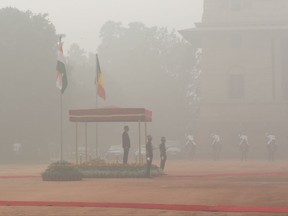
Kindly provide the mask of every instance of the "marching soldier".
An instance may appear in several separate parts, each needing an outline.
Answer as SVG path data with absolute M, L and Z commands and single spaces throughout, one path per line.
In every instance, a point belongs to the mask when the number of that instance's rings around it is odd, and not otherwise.
M 213 140 L 211 146 L 212 146 L 213 156 L 214 160 L 218 160 L 220 155 L 221 149 L 222 151 L 220 140 L 220 136 L 217 134 L 212 134 L 212 138 Z
M 160 164 L 160 168 L 163 170 L 164 170 L 167 157 L 166 152 L 166 147 L 165 142 L 166 144 L 166 139 L 167 138 L 163 137 L 161 138 L 161 142 L 159 146 L 160 154 L 160 160 L 161 160 Z
M 185 148 L 187 150 L 188 156 L 190 159 L 194 160 L 196 151 L 196 143 L 194 139 L 193 135 L 187 135 L 186 139 Z
M 153 152 L 152 137 L 153 136 L 149 135 L 147 136 L 146 151 L 146 156 L 147 170 L 146 175 L 149 179 L 151 176 L 150 172 L 153 158 Z
M 269 161 L 273 161 L 274 160 L 274 156 L 275 152 L 277 149 L 276 143 L 276 139 L 275 135 L 266 133 L 266 136 L 268 140 L 267 143 L 268 159 Z
M 247 135 L 241 134 L 243 135 L 239 134 L 240 141 L 239 146 L 241 153 L 241 159 L 242 161 L 246 161 L 247 159 L 248 152 L 249 148 L 248 143 L 248 139 Z

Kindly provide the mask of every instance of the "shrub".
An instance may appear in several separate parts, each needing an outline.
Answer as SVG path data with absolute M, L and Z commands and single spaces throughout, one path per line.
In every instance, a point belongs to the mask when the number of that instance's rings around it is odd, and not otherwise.
M 75 164 L 69 163 L 65 161 L 53 163 L 48 166 L 48 167 L 42 175 L 42 179 L 45 181 L 73 181 L 80 180 L 83 178 L 141 178 L 146 177 L 146 164 L 137 164 L 137 163 L 125 165 L 117 163 L 106 163 L 104 160 L 98 159 L 93 160 L 79 164 Z M 155 165 L 151 165 L 151 176 L 159 176 L 164 174 L 162 170 Z
M 72 164 L 65 161 L 61 161 L 63 162 L 57 162 L 50 164 L 46 170 L 42 174 L 42 180 L 47 181 L 77 181 L 82 180 L 82 173 L 78 171 L 79 170 L 72 165 Z

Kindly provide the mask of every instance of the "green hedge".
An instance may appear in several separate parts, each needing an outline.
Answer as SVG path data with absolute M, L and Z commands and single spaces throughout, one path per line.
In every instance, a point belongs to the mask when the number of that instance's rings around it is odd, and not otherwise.
M 78 165 L 65 162 L 59 162 L 51 164 L 45 171 L 42 175 L 42 179 L 46 181 L 71 181 L 80 180 L 83 178 L 141 178 L 146 177 L 146 164 L 131 164 L 125 165 L 117 163 L 107 163 L 103 160 L 94 160 L 84 163 Z M 151 176 L 153 177 L 160 176 L 164 174 L 162 170 L 158 167 L 156 165 L 152 165 L 151 170 Z
M 82 180 L 83 175 L 82 174 L 80 171 L 71 164 L 66 162 L 55 162 L 57 163 L 53 163 L 50 165 L 48 167 L 42 174 L 42 180 L 47 181 L 77 181 Z

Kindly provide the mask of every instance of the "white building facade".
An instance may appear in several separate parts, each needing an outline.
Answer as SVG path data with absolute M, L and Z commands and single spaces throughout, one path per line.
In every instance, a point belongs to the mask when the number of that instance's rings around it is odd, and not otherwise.
M 265 142 L 265 132 L 271 132 L 275 134 L 279 143 L 288 150 L 288 112 L 288 0 L 204 0 L 204 9 L 202 23 L 195 23 L 196 27 L 179 31 L 191 44 L 202 50 L 201 65 L 202 70 L 200 84 L 200 109 L 197 123 L 197 131 L 199 142 L 204 144 L 209 143 L 211 139 L 210 134 L 216 132 L 221 135 L 223 143 L 231 153 L 239 141 L 237 134 L 242 133 L 247 134 L 250 143 L 254 144 L 255 149 L 262 147 Z

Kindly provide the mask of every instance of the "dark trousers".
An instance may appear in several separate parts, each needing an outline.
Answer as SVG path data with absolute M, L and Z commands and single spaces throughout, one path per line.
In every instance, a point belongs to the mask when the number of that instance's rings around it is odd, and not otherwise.
M 220 158 L 221 148 L 219 145 L 214 144 L 213 148 L 212 146 L 213 152 L 213 158 L 215 161 L 219 159 Z
M 167 157 L 166 155 L 161 155 L 160 158 L 161 159 L 160 163 L 160 167 L 163 171 L 164 170 Z
M 274 151 L 269 150 L 268 153 L 268 160 L 270 161 L 274 161 Z
M 268 159 L 269 161 L 273 161 L 274 159 L 274 155 L 276 150 L 276 146 L 272 144 L 270 144 L 270 146 L 269 144 L 267 148 L 268 152 Z
M 215 161 L 219 159 L 219 153 L 220 152 L 213 150 L 213 157 L 214 161 Z
M 241 160 L 243 161 L 247 161 L 248 149 L 246 152 L 246 150 L 242 150 L 244 151 L 241 151 Z
M 247 144 L 242 144 L 240 147 L 241 155 L 241 159 L 242 161 L 246 161 L 247 160 L 249 148 Z
M 274 161 L 274 158 L 275 150 L 270 148 L 268 150 L 268 160 L 270 161 Z
M 128 160 L 129 148 L 124 148 L 123 162 L 123 164 L 127 164 Z
M 153 154 L 152 156 L 147 156 L 146 159 L 147 166 L 146 175 L 147 177 L 151 177 L 151 176 L 150 172 L 153 158 Z

